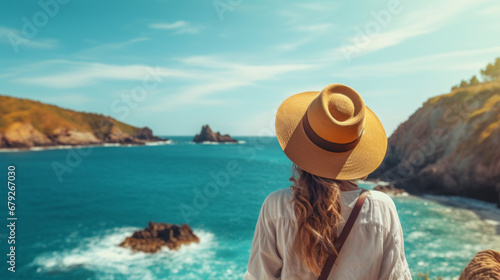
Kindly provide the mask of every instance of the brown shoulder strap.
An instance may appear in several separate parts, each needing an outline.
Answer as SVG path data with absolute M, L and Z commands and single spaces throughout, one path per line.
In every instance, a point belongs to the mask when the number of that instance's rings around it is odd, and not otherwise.
M 340 253 L 341 249 L 349 234 L 355 222 L 365 200 L 367 195 L 369 194 L 369 190 L 363 189 L 360 195 L 357 200 L 355 205 L 345 225 L 338 239 L 336 240 L 335 245 L 338 253 Z M 334 252 L 327 259 L 320 275 L 317 280 L 325 280 L 327 279 L 334 264 L 336 260 L 337 256 Z

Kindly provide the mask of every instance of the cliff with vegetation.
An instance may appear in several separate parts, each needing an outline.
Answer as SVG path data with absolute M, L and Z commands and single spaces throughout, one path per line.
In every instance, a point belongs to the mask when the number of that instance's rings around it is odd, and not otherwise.
M 150 141 L 162 141 L 167 140 L 154 136 L 150 128 L 138 128 L 118 121 L 110 117 L 91 113 L 78 112 L 35 101 L 0 95 L 0 148 L 25 148 L 39 146 L 72 145 L 97 145 L 107 143 L 138 144 L 144 144 Z
M 369 178 L 392 182 L 397 188 L 402 188 L 414 194 L 430 194 L 455 195 L 473 198 L 496 203 L 500 208 L 500 58 L 495 63 L 482 70 L 483 82 L 479 82 L 475 76 L 471 79 L 471 83 L 463 82 L 458 86 L 453 87 L 450 93 L 432 98 L 423 104 L 406 122 L 402 123 L 390 137 L 386 156 L 381 166 Z

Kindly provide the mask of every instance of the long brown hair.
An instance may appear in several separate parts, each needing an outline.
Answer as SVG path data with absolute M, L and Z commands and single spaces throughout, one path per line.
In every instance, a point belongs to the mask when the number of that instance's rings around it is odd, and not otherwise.
M 341 213 L 340 190 L 340 185 L 346 182 L 317 176 L 304 171 L 297 166 L 293 164 L 293 174 L 290 180 L 294 184 L 290 187 L 293 191 L 294 210 L 297 222 L 298 230 L 295 241 L 295 251 L 303 263 L 317 276 L 320 274 L 324 263 L 329 255 L 333 252 L 337 253 L 334 244 L 337 237 L 337 225 L 343 221 Z

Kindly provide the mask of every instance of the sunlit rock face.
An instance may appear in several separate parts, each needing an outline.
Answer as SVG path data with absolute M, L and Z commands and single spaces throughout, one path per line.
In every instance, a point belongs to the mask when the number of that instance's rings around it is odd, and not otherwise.
M 429 99 L 406 121 L 399 126 L 389 139 L 387 154 L 382 164 L 369 178 L 392 182 L 396 188 L 403 188 L 411 193 L 422 194 L 432 194 L 455 195 L 473 198 L 496 203 L 500 206 L 500 82 L 496 81 L 463 88 L 458 88 L 449 93 Z

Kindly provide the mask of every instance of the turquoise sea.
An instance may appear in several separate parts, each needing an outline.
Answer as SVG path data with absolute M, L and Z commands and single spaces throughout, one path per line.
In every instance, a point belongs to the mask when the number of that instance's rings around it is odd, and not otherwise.
M 241 279 L 246 267 L 255 225 L 262 202 L 269 193 L 289 186 L 291 163 L 284 155 L 274 137 L 239 137 L 246 142 L 238 144 L 191 144 L 191 137 L 172 137 L 172 144 L 153 146 L 105 147 L 9 152 L 0 153 L 0 180 L 4 181 L 0 196 L 4 223 L 7 224 L 7 167 L 12 164 L 16 169 L 16 273 L 7 272 L 7 226 L 0 226 L 1 279 Z M 494 213 L 493 205 L 454 198 L 438 198 L 447 201 L 454 201 L 475 209 L 459 208 L 436 202 L 436 198 L 394 197 L 403 227 L 406 256 L 415 280 L 420 272 L 431 272 L 431 276 L 457 277 L 468 262 L 478 251 L 490 248 L 500 250 L 500 224 L 492 220 L 480 218 L 477 213 Z M 200 238 L 200 243 L 182 247 L 179 251 L 163 251 L 156 254 L 133 253 L 116 245 L 134 231 L 145 227 L 149 221 L 173 223 L 188 223 Z M 373 186 L 366 183 L 361 186 L 368 188 Z

